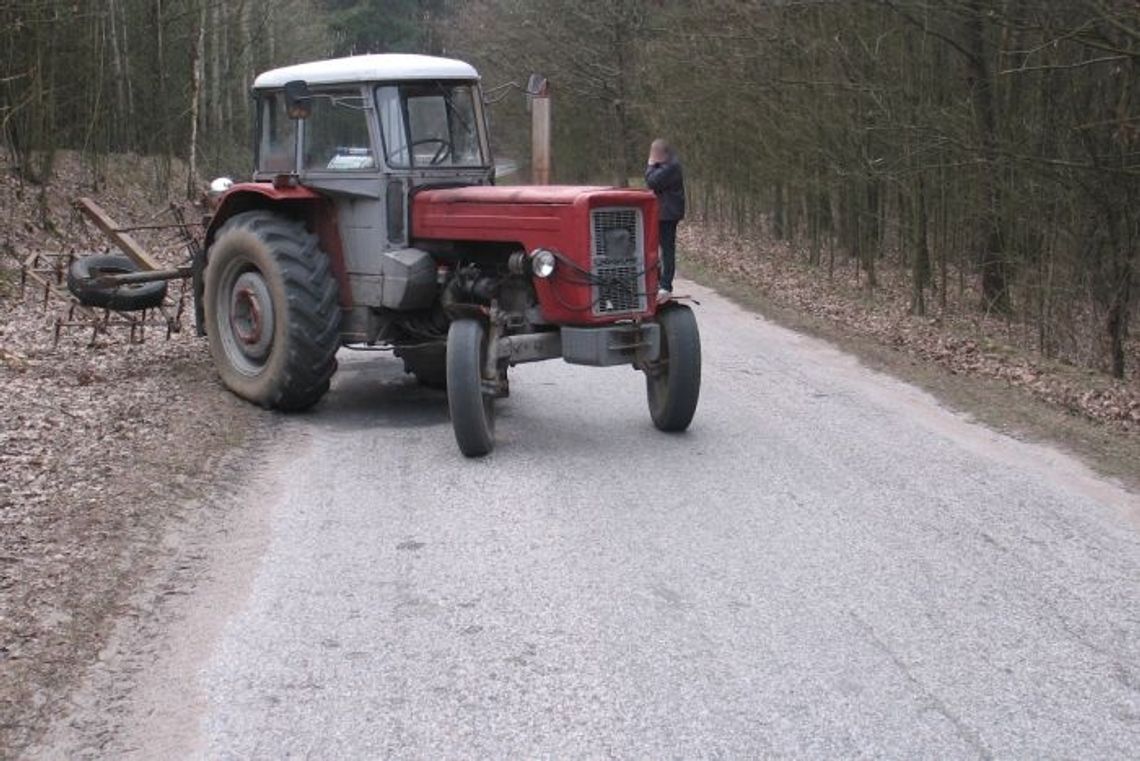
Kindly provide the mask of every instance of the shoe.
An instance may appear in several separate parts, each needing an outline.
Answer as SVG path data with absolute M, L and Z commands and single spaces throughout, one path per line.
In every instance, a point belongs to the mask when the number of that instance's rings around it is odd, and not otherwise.
M 664 288 L 660 288 L 657 294 L 657 303 L 662 304 L 668 301 L 672 298 L 672 291 Z

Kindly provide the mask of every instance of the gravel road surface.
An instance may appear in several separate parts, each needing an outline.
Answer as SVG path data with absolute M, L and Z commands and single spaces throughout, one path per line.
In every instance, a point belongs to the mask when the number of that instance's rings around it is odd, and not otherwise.
M 691 431 L 674 437 L 655 432 L 648 418 L 642 377 L 627 368 L 600 370 L 550 363 L 518 368 L 498 419 L 498 450 L 484 461 L 465 461 L 454 447 L 444 395 L 416 387 L 397 362 L 375 354 L 344 354 L 332 393 L 315 413 L 278 422 L 258 474 L 234 499 L 235 526 L 217 537 L 208 570 L 162 626 L 129 621 L 39 755 L 235 758 L 655 757 L 1134 758 L 1140 743 L 1140 501 L 1059 452 L 1004 437 L 945 410 L 923 392 L 870 370 L 822 343 L 778 327 L 699 287 L 686 285 L 696 295 L 705 351 L 703 398 Z

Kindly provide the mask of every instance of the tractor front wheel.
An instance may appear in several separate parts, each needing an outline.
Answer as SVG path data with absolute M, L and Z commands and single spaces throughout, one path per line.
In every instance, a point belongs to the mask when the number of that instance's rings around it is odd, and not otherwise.
M 494 446 L 494 393 L 489 391 L 483 377 L 487 353 L 487 329 L 480 320 L 465 318 L 452 321 L 448 333 L 446 364 L 446 382 L 450 414 L 457 443 L 462 453 L 468 457 L 479 457 L 490 453 Z
M 272 212 L 258 210 L 235 215 L 222 226 L 209 250 L 205 277 L 205 315 L 211 353 L 223 383 L 237 395 L 266 408 L 301 410 L 313 406 L 326 392 L 336 366 L 335 353 L 339 345 L 339 310 L 337 284 L 327 257 L 318 247 L 317 237 L 307 231 L 303 223 Z
M 646 369 L 648 402 L 653 422 L 658 429 L 668 432 L 686 431 L 692 420 L 698 403 L 701 379 L 701 346 L 698 326 L 693 311 L 684 305 L 673 304 L 662 307 L 657 315 L 661 330 L 661 346 L 659 359 Z

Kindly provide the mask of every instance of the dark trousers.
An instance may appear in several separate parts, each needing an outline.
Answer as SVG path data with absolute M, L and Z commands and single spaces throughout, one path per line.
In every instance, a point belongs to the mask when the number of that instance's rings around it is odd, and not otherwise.
M 676 266 L 676 235 L 678 224 L 678 220 L 660 220 L 659 225 L 659 238 L 661 257 L 661 270 L 660 287 L 671 292 L 673 288 L 673 282 Z

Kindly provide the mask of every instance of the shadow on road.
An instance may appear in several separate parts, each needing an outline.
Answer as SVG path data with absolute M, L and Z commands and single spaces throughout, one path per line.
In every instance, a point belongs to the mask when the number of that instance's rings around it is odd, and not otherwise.
M 623 398 L 616 408 L 583 391 L 577 378 L 559 377 L 553 381 L 529 368 L 516 368 L 512 382 L 513 397 L 496 402 L 496 454 L 503 455 L 517 449 L 533 452 L 554 451 L 560 459 L 594 460 L 604 452 L 619 453 L 637 446 L 652 446 L 666 456 L 671 452 L 689 453 L 694 445 L 693 433 L 675 436 L 662 434 L 654 429 L 646 410 L 640 378 L 634 384 L 614 371 L 609 378 L 598 376 Z M 425 387 L 403 371 L 403 362 L 384 353 L 342 352 L 330 391 L 312 411 L 289 418 L 308 428 L 317 428 L 333 434 L 365 430 L 451 428 L 446 392 Z M 449 430 L 439 440 L 453 447 Z
M 342 356 L 330 390 L 321 403 L 305 418 L 306 422 L 340 430 L 354 430 L 376 427 L 403 428 L 427 427 L 447 424 L 449 420 L 446 393 L 421 386 L 413 377 L 404 373 L 402 362 L 387 355 L 377 353 Z

